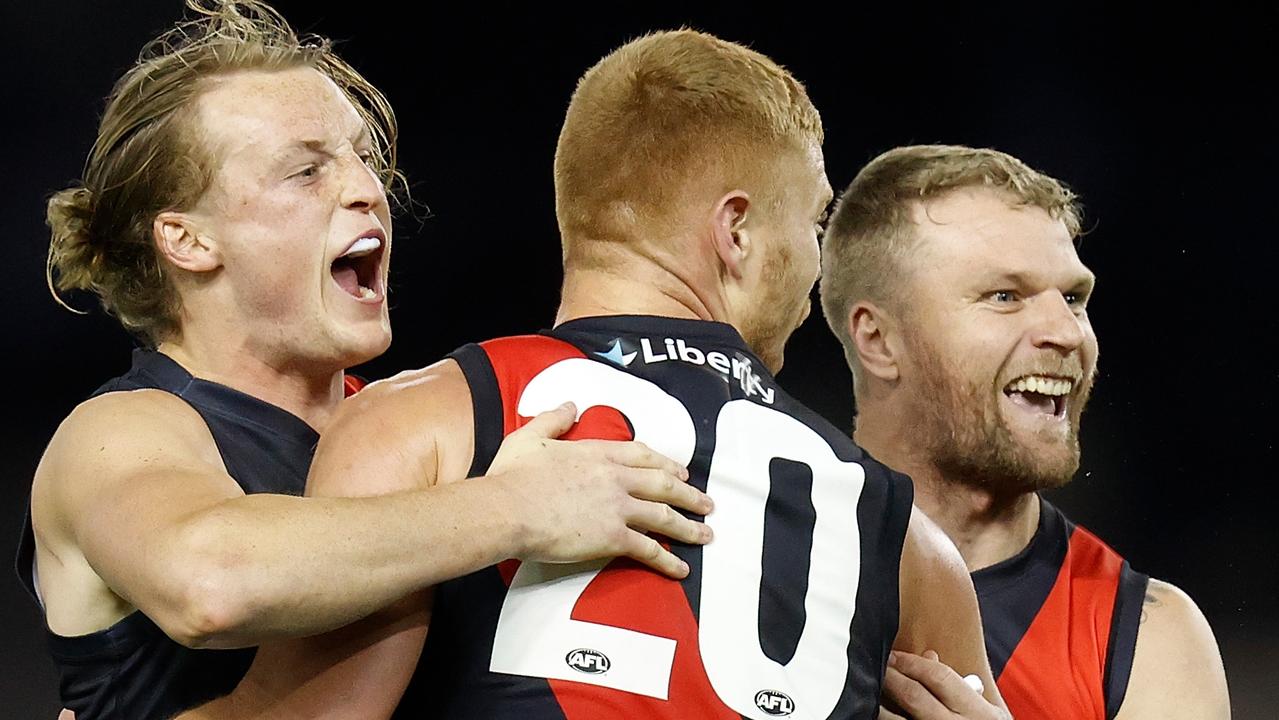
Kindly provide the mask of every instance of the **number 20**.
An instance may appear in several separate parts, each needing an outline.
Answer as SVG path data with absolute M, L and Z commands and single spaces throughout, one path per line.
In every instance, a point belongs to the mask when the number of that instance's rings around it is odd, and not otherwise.
M 719 412 L 707 488 L 717 508 L 706 520 L 716 537 L 703 551 L 698 641 L 703 664 L 714 691 L 728 707 L 748 718 L 770 719 L 755 703 L 760 690 L 780 691 L 795 699 L 794 718 L 826 718 L 841 697 L 847 672 L 849 635 L 855 607 L 860 566 L 856 509 L 865 478 L 860 465 L 839 460 L 828 443 L 796 418 L 746 400 L 727 402 Z M 490 667 L 492 672 L 576 681 L 666 699 L 676 640 L 570 618 L 579 597 L 608 561 L 571 564 L 521 563 L 505 598 L 497 627 Z M 767 657 L 760 646 L 758 617 L 765 503 L 769 493 L 769 462 L 776 457 L 804 463 L 812 469 L 812 502 L 817 511 L 813 533 L 804 627 L 793 658 L 784 665 Z M 697 432 L 685 406 L 653 383 L 594 361 L 574 358 L 547 367 L 526 386 L 517 409 L 528 418 L 571 399 L 581 413 L 594 406 L 609 406 L 628 416 L 638 440 L 684 465 L 692 459 Z M 611 660 L 610 672 L 587 676 L 566 665 L 565 656 L 582 647 L 601 652 Z

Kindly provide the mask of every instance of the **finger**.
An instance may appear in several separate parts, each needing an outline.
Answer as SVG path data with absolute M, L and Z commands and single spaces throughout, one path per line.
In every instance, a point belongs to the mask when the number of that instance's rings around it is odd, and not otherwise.
M 708 514 L 714 508 L 711 498 L 700 490 L 663 470 L 647 469 L 645 470 L 627 470 L 628 493 L 637 499 L 666 504 L 702 515 Z
M 877 720 L 908 720 L 903 716 L 895 713 L 882 706 L 880 706 Z
M 511 437 L 520 436 L 548 439 L 557 438 L 570 429 L 576 421 L 576 409 L 573 403 L 567 402 L 554 409 L 539 414 L 522 427 L 511 433 Z
M 915 679 L 904 674 L 891 663 L 886 670 L 883 687 L 883 695 L 894 702 L 906 713 L 917 720 L 930 720 L 934 718 L 950 718 L 953 714 L 927 687 Z
M 627 536 L 627 546 L 622 554 L 635 560 L 674 579 L 682 579 L 688 575 L 689 569 L 687 564 L 661 545 L 658 541 L 639 532 L 630 530 Z
M 711 529 L 705 524 L 688 519 L 676 511 L 671 506 L 655 502 L 637 500 L 631 506 L 627 524 L 634 529 L 661 534 L 675 541 L 693 544 L 705 544 L 712 539 Z
M 928 659 L 935 661 L 940 662 L 939 655 L 935 651 L 931 650 L 926 650 L 922 656 Z
M 641 442 L 599 441 L 599 445 L 603 446 L 606 458 L 613 462 L 630 467 L 662 470 L 683 480 L 687 480 L 688 472 L 685 467 L 665 456 L 653 450 Z
M 935 659 L 903 652 L 894 652 L 892 667 L 905 676 L 921 684 L 936 698 L 953 712 L 977 711 L 985 708 L 987 704 L 982 695 L 974 691 L 955 670 Z

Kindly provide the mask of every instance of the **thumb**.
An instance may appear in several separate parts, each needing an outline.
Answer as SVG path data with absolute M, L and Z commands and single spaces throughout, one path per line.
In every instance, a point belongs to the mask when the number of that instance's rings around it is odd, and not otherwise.
M 553 439 L 557 438 L 570 429 L 576 423 L 576 406 L 571 402 L 567 402 L 554 409 L 541 413 L 535 417 L 514 433 L 535 438 Z

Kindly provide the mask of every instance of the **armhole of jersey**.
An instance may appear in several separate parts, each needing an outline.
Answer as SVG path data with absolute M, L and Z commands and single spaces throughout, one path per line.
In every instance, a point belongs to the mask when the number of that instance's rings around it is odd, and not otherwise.
M 1131 673 L 1143 605 L 1149 577 L 1132 570 L 1128 562 L 1124 560 L 1121 569 L 1112 617 L 1103 682 L 1107 720 L 1112 720 L 1117 714 L 1123 702 Z
M 38 585 L 37 571 L 35 563 L 35 544 L 30 507 L 29 505 L 24 519 L 21 537 L 19 541 L 15 565 L 16 572 L 23 587 L 36 603 L 43 609 L 43 604 Z
M 887 636 L 889 641 L 884 653 L 883 662 L 885 668 L 888 660 L 888 654 L 896 640 L 896 636 L 900 628 L 900 614 L 901 594 L 900 577 L 902 556 L 914 506 L 913 502 L 914 488 L 912 479 L 907 475 L 890 470 L 887 496 L 888 508 L 885 527 L 893 543 L 891 547 L 895 551 L 889 556 L 894 559 L 890 564 L 885 575 L 891 578 L 896 591 L 892 597 L 897 601 L 893 604 L 891 615 L 885 619 L 890 630 Z
M 460 367 L 468 384 L 472 398 L 474 425 L 474 454 L 468 477 L 484 475 L 502 443 L 504 410 L 496 374 L 487 353 L 478 344 L 467 344 L 447 356 L 456 361 Z

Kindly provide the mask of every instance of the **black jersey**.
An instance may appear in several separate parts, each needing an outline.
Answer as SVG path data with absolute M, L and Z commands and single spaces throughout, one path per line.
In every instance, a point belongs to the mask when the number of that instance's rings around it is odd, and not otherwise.
M 60 695 L 64 706 L 74 711 L 78 720 L 146 720 L 165 718 L 230 692 L 249 669 L 255 649 L 215 650 L 191 650 L 173 641 L 142 612 L 136 611 L 108 628 L 83 636 L 65 637 L 46 629 L 49 648 L 60 676 Z M 169 357 L 155 351 L 135 350 L 131 370 L 100 387 L 93 396 L 115 391 L 160 388 L 187 401 L 207 423 L 229 475 L 248 493 L 269 492 L 301 496 L 318 435 L 308 424 L 285 410 L 225 386 L 194 377 Z M 34 543 L 29 514 L 18 552 L 17 571 L 28 591 L 39 601 L 34 562 Z
M 567 438 L 637 439 L 689 468 L 691 483 L 710 494 L 717 506 L 706 519 L 716 537 L 707 547 L 674 544 L 671 549 L 692 568 L 686 580 L 674 581 L 627 559 L 570 565 L 508 562 L 438 586 L 423 660 L 396 717 L 514 720 L 633 718 L 755 718 L 868 719 L 876 717 L 883 673 L 897 631 L 899 563 L 912 503 L 911 482 L 869 458 L 849 437 L 785 394 L 732 327 L 714 322 L 626 316 L 576 319 L 542 335 L 500 339 L 455 352 L 474 398 L 475 448 L 472 476 L 485 472 L 503 437 L 537 414 L 572 400 L 582 415 Z

